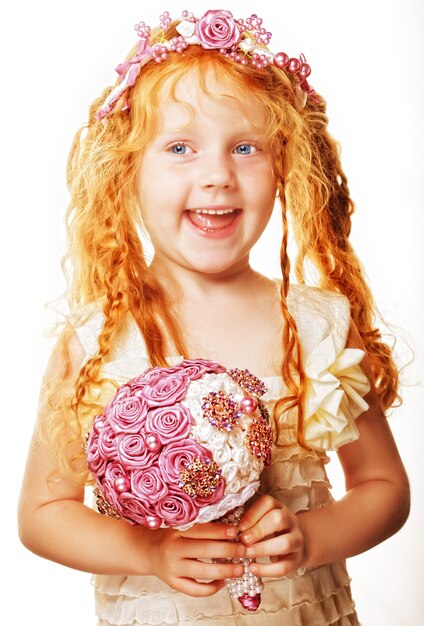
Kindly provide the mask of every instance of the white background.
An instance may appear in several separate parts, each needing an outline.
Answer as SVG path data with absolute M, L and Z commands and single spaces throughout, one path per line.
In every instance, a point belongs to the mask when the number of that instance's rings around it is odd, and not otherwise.
M 402 374 L 404 406 L 394 411 L 390 421 L 412 483 L 413 510 L 405 528 L 393 538 L 349 562 L 359 614 L 364 626 L 416 626 L 423 613 L 423 505 L 422 501 L 423 437 L 423 254 L 423 44 L 424 10 L 420 0 L 329 1 L 275 2 L 230 1 L 223 7 L 196 0 L 191 6 L 174 1 L 153 10 L 151 4 L 129 0 L 74 0 L 68 3 L 41 0 L 34 2 L 25 1 L 10 3 L 3 11 L 1 123 L 2 167 L 2 294 L 3 412 L 3 452 L 1 457 L 3 485 L 2 546 L 2 624 L 51 626 L 90 625 L 95 623 L 89 576 L 43 560 L 24 549 L 18 541 L 16 525 L 16 503 L 37 404 L 38 388 L 51 344 L 46 332 L 56 317 L 43 305 L 61 295 L 65 285 L 59 263 L 64 250 L 64 215 L 67 202 L 65 163 L 74 132 L 86 121 L 88 105 L 105 86 L 115 81 L 114 67 L 121 62 L 136 38 L 133 25 L 141 20 L 155 26 L 164 9 L 176 17 L 184 7 L 200 15 L 209 8 L 229 8 L 238 19 L 257 11 L 273 34 L 271 49 L 295 56 L 303 51 L 312 67 L 311 84 L 327 98 L 331 132 L 342 144 L 342 161 L 357 209 L 353 217 L 352 241 L 366 269 L 368 279 L 384 318 L 396 327 L 399 364 L 404 364 L 410 357 L 407 344 L 415 351 L 415 361 Z M 270 275 L 278 276 L 278 221 L 275 217 L 251 258 L 256 268 Z M 331 475 L 337 496 L 341 493 L 343 481 L 335 458 Z

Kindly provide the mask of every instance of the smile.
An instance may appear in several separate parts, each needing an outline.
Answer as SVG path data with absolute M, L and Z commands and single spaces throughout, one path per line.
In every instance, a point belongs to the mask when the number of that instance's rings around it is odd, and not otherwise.
M 241 215 L 242 209 L 195 209 L 185 211 L 185 215 L 189 223 L 197 233 L 207 237 L 218 238 L 222 238 L 231 235 L 235 231 Z

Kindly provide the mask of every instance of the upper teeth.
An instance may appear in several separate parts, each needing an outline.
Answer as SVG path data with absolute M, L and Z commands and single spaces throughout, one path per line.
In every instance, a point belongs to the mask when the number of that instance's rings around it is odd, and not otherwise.
M 237 209 L 229 209 L 217 210 L 209 209 L 211 210 L 202 209 L 198 209 L 194 211 L 197 213 L 214 214 L 220 214 L 231 213 L 235 211 Z

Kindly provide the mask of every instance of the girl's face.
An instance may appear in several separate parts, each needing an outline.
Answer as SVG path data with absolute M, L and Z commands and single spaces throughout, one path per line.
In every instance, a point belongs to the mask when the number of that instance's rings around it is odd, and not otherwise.
M 167 93 L 166 84 L 160 99 L 158 126 L 155 134 L 143 153 L 139 169 L 139 197 L 143 220 L 155 250 L 153 264 L 176 271 L 193 271 L 204 274 L 231 275 L 248 267 L 249 252 L 267 225 L 273 209 L 277 186 L 272 170 L 271 156 L 263 129 L 263 119 L 246 92 L 246 112 L 242 109 L 236 100 L 221 96 L 228 92 L 211 71 L 205 83 L 219 98 L 207 96 L 198 85 L 193 72 L 189 72 L 177 84 L 175 97 L 183 102 L 175 102 Z M 184 103 L 188 103 L 193 108 L 193 117 L 190 111 Z

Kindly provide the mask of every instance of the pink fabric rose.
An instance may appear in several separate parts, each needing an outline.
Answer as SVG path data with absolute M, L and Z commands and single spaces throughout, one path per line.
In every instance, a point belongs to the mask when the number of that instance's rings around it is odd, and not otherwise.
M 108 503 L 117 511 L 119 511 L 119 504 L 118 500 L 119 494 L 115 488 L 115 481 L 118 479 L 128 479 L 127 473 L 120 463 L 115 461 L 111 463 L 107 466 L 101 490 Z
M 202 47 L 208 49 L 230 48 L 240 40 L 241 34 L 232 14 L 230 11 L 222 10 L 208 10 L 205 14 L 196 24 L 196 29 L 195 33 Z
M 140 498 L 145 502 L 153 504 L 168 494 L 168 485 L 163 480 L 159 469 L 155 464 L 152 467 L 140 470 L 135 470 L 131 472 L 131 490 L 134 495 Z
M 159 378 L 156 379 L 144 387 L 144 393 L 143 395 L 150 407 L 171 405 L 182 400 L 185 396 L 190 380 L 189 376 L 185 375 L 184 373 L 176 372 L 176 373 Z
M 124 384 L 119 387 L 115 395 L 106 405 L 104 409 L 104 413 L 105 413 L 112 409 L 114 405 L 115 405 L 117 401 L 130 395 L 131 393 L 131 389 L 129 385 L 128 384 Z
M 200 378 L 206 373 L 218 373 L 226 371 L 224 367 L 219 364 L 215 362 L 203 359 L 189 360 L 191 359 L 186 359 L 181 362 L 180 366 L 184 368 L 184 373 L 190 376 L 190 380 L 195 380 Z
M 159 457 L 159 465 L 166 480 L 170 483 L 178 483 L 180 480 L 180 470 L 183 469 L 197 458 L 206 458 L 213 461 L 212 453 L 192 439 L 188 438 L 184 440 L 169 444 L 163 448 Z
M 173 485 L 169 485 L 169 490 L 168 494 L 158 501 L 155 506 L 156 514 L 162 518 L 166 525 L 171 527 L 176 526 L 181 526 L 189 523 L 195 519 L 199 513 L 199 509 L 192 498 Z
M 99 435 L 98 446 L 101 454 L 104 459 L 109 460 L 113 460 L 116 456 L 116 433 L 113 429 L 109 423 L 105 423 L 101 430 Z
M 141 501 L 132 494 L 128 492 L 125 492 L 119 496 L 119 506 L 118 510 L 119 514 L 131 524 L 134 525 L 136 524 L 147 525 L 146 517 L 149 515 L 154 515 L 155 511 L 146 503 Z
M 127 434 L 119 434 L 117 437 L 117 455 L 119 461 L 125 469 L 134 468 L 144 468 L 149 467 L 158 459 L 158 453 L 152 453 L 146 445 L 144 433 L 129 433 Z
M 163 445 L 167 444 L 171 442 L 183 439 L 189 436 L 190 429 L 193 419 L 188 408 L 180 403 L 174 405 L 169 407 L 161 407 L 150 410 L 146 418 L 145 427 L 146 433 L 155 433 Z
M 115 395 L 113 400 L 115 404 L 118 400 L 120 400 L 131 395 L 131 388 L 129 385 L 125 384 L 126 385 L 121 385 L 118 389 Z
M 103 457 L 99 448 L 99 435 L 93 432 L 89 439 L 87 450 L 87 464 L 90 471 L 99 481 L 104 474 L 106 469 L 106 461 Z
M 131 389 L 137 388 L 138 389 L 142 389 L 148 384 L 152 383 L 161 378 L 166 378 L 168 375 L 167 368 L 153 367 L 146 369 L 141 375 L 137 376 L 130 380 L 127 384 Z
M 144 424 L 148 409 L 146 401 L 142 398 L 133 395 L 122 398 L 111 404 L 108 410 L 105 410 L 105 415 L 109 420 L 112 427 L 117 433 L 124 432 L 136 433 L 141 429 Z

